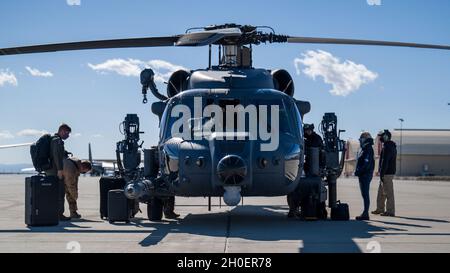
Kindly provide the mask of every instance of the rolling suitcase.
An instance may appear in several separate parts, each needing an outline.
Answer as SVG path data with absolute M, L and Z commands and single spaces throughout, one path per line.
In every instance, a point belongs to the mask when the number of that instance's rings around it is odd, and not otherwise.
M 100 188 L 100 213 L 101 219 L 105 219 L 108 218 L 108 192 L 111 190 L 119 189 L 123 189 L 125 186 L 125 181 L 123 178 L 111 177 L 101 177 L 100 182 L 99 180 Z
M 350 219 L 349 212 L 349 208 L 348 204 L 344 203 L 342 203 L 339 201 L 341 200 L 337 201 L 336 207 L 332 208 L 331 209 L 331 218 L 332 220 L 341 221 L 347 221 Z
M 134 201 L 128 199 L 125 195 L 123 190 L 110 190 L 108 194 L 108 219 L 110 223 L 119 222 L 124 222 L 129 223 L 132 216 L 132 205 L 134 205 Z
M 49 176 L 35 175 L 37 176 L 26 177 L 25 182 L 25 223 L 29 226 L 50 226 L 59 224 L 59 207 L 58 200 L 60 184 L 59 180 L 53 176 Z

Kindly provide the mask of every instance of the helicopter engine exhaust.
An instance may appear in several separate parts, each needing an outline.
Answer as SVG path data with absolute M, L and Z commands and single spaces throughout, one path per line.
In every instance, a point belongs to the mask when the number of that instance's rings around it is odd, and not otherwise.
M 293 80 L 289 72 L 283 69 L 278 69 L 280 70 L 276 70 L 271 73 L 274 81 L 275 89 L 280 91 L 292 97 L 293 97 L 295 91 L 294 84 Z
M 235 206 L 239 204 L 241 200 L 241 187 L 237 186 L 225 186 L 224 189 L 225 191 L 223 197 L 225 203 L 229 206 Z
M 129 199 L 137 199 L 137 200 L 145 198 L 147 196 L 151 196 L 154 191 L 154 186 L 151 180 L 137 180 L 131 182 L 126 185 L 124 190 L 125 196 Z

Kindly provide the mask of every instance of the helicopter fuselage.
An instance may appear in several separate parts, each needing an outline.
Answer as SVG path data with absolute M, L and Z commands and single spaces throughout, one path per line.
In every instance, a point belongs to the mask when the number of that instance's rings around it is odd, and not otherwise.
M 234 69 L 222 70 L 200 70 L 192 72 L 187 85 L 187 89 L 170 98 L 167 102 L 160 124 L 159 158 L 161 175 L 171 177 L 172 187 L 176 196 L 221 196 L 229 189 L 239 189 L 242 196 L 279 196 L 288 194 L 296 188 L 302 173 L 304 148 L 301 116 L 293 98 L 275 89 L 273 78 L 269 71 L 261 69 Z

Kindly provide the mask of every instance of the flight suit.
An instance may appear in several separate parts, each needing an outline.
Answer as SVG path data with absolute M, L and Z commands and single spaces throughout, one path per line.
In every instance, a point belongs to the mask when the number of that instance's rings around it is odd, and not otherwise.
M 175 198 L 176 197 L 172 196 L 165 200 L 163 206 L 163 210 L 165 217 L 170 219 L 172 218 L 176 218 L 180 215 L 174 212 L 175 206 Z
M 64 166 L 63 162 L 65 155 L 64 141 L 56 134 L 52 136 L 50 147 L 50 156 L 52 167 L 51 169 L 45 171 L 47 176 L 53 176 L 57 177 L 57 172 L 62 171 Z M 65 209 L 64 206 L 64 198 L 65 192 L 64 181 L 58 179 L 60 183 L 59 184 L 59 197 L 58 199 L 59 215 L 63 215 Z
M 65 191 L 66 199 L 69 205 L 69 209 L 71 214 L 76 213 L 78 209 L 77 205 L 78 193 L 78 181 L 80 174 L 81 160 L 72 157 L 70 158 L 64 159 L 64 167 L 63 171 L 64 177 Z

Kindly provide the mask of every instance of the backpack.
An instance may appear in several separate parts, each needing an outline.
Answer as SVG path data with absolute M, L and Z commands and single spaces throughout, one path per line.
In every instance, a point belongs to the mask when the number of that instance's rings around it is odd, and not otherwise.
M 52 137 L 50 134 L 46 134 L 42 136 L 37 140 L 37 141 L 30 146 L 30 151 L 32 162 L 34 167 L 37 172 L 42 172 L 48 170 L 52 168 L 52 164 L 50 156 L 50 148 Z

